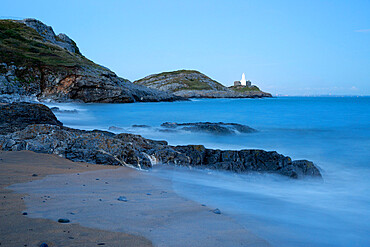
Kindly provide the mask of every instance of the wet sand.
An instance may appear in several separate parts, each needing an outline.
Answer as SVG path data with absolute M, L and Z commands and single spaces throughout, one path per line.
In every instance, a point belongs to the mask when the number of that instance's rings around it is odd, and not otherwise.
M 107 246 L 181 246 L 269 246 L 267 242 L 254 235 L 226 215 L 212 213 L 212 209 L 181 197 L 174 192 L 170 181 L 154 177 L 144 172 L 128 168 L 108 169 L 113 167 L 108 167 L 79 163 L 74 163 L 59 157 L 37 154 L 29 152 L 1 152 L 0 156 L 1 160 L 1 213 L 0 224 L 1 235 L 6 237 L 0 241 L 5 246 L 36 246 L 42 242 L 46 242 L 51 246 L 95 246 L 102 242 Z M 55 223 L 58 217 L 67 217 L 71 220 L 71 224 L 65 224 Z M 10 186 L 18 192 L 12 193 L 4 187 L 15 183 L 23 183 Z M 25 183 L 42 177 L 49 174 L 62 174 L 49 176 L 42 180 L 29 183 Z M 120 196 L 125 196 L 127 201 L 123 202 L 116 199 Z M 21 215 L 25 210 L 29 211 L 27 216 Z M 21 196 L 27 203 L 27 210 Z M 19 194 L 27 191 L 29 195 Z M 42 217 L 50 220 L 37 219 Z M 32 177 L 35 172 L 38 176 Z
M 61 224 L 51 220 L 30 218 L 21 214 L 27 211 L 23 200 L 24 194 L 15 194 L 10 190 L 4 188 L 12 184 L 39 180 L 49 174 L 72 173 L 111 168 L 103 166 L 72 162 L 54 155 L 38 154 L 29 151 L 11 152 L 6 152 L 0 151 L 0 240 L 1 246 L 11 247 L 28 246 L 40 246 L 41 243 L 46 243 L 50 246 L 100 246 L 97 244 L 105 244 L 105 246 L 152 246 L 151 242 L 143 237 L 117 232 L 106 231 L 83 227 L 78 224 Z M 38 176 L 31 176 L 36 173 Z

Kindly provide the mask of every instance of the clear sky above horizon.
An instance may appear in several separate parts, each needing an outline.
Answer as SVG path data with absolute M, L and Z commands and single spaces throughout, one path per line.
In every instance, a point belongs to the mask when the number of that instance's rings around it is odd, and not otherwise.
M 322 94 L 345 95 L 370 95 L 370 1 L 315 1 L 212 1 L 200 0 L 174 1 L 136 1 L 90 0 L 82 1 L 1 0 L 0 18 L 36 18 L 53 27 L 55 33 L 65 33 L 75 41 L 84 55 L 95 62 L 110 68 L 120 76 L 133 81 L 154 73 L 182 69 L 195 69 L 228 86 L 236 80 L 240 80 L 242 73 L 263 90 L 273 94 L 292 95 L 317 95 Z

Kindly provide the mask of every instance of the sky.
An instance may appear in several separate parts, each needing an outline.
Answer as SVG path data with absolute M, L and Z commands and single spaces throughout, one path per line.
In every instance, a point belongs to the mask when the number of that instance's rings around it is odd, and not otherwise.
M 154 73 L 183 69 L 195 69 L 227 86 L 240 79 L 243 71 L 247 78 L 262 89 L 275 95 L 370 95 L 370 0 L 295 1 L 199 0 L 178 1 L 174 0 L 151 1 L 85 0 L 44 1 L 38 0 L 1 0 L 0 18 L 35 18 L 53 27 L 56 33 L 65 33 L 75 41 L 84 55 L 95 62 L 111 69 L 118 75 L 133 81 Z

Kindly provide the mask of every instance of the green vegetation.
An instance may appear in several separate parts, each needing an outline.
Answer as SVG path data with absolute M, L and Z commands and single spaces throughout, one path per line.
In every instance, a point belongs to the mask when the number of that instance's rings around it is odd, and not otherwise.
M 242 92 L 240 93 L 246 92 L 257 91 L 261 91 L 257 86 L 253 85 L 251 87 L 239 86 L 235 86 L 229 87 L 233 90 L 237 92 Z
M 149 84 L 155 84 L 160 81 L 164 81 L 160 84 L 163 86 L 171 84 L 177 83 L 184 86 L 176 89 L 175 91 L 184 90 L 212 90 L 212 87 L 208 84 L 211 82 L 216 85 L 216 88 L 221 90 L 225 87 L 216 81 L 215 81 L 203 74 L 195 70 L 176 70 L 178 71 L 164 72 L 157 74 L 152 75 L 134 82 L 134 83 L 141 84 L 145 85 L 147 80 Z
M 85 65 L 99 66 L 87 59 L 79 53 L 72 53 L 56 45 L 44 41 L 44 38 L 33 29 L 25 25 L 25 24 L 10 20 L 0 20 L 0 62 L 4 62 L 8 64 L 14 64 L 18 66 L 51 66 L 55 67 L 62 66 L 71 67 Z

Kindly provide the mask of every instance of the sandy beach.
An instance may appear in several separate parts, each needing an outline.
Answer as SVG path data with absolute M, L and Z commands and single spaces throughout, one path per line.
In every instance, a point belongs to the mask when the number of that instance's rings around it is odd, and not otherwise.
M 43 243 L 47 243 L 50 246 L 96 246 L 105 244 L 105 246 L 152 246 L 150 241 L 142 237 L 116 232 L 104 231 L 80 226 L 79 224 L 61 224 L 51 220 L 41 219 L 33 219 L 21 214 L 27 211 L 22 198 L 26 195 L 12 193 L 12 191 L 4 188 L 12 184 L 38 180 L 50 174 L 72 173 L 103 169 L 112 169 L 115 167 L 107 167 L 103 166 L 72 162 L 54 155 L 38 154 L 27 151 L 21 151 L 19 152 L 0 152 L 0 213 L 0 240 L 1 246 L 39 246 Z M 38 176 L 31 176 L 36 173 Z
M 1 246 L 38 246 L 44 242 L 51 246 L 95 246 L 99 245 L 112 246 L 262 246 L 268 246 L 267 242 L 254 235 L 226 215 L 212 213 L 213 209 L 178 196 L 172 189 L 169 182 L 130 168 L 118 168 L 71 162 L 65 159 L 52 155 L 38 154 L 26 151 L 19 152 L 1 152 L 1 217 L 0 221 L 1 239 Z M 5 187 L 14 184 L 17 191 L 27 190 L 32 192 L 28 195 L 15 193 Z M 71 224 L 61 224 L 56 222 L 58 217 L 64 218 L 69 216 Z M 116 199 L 120 195 L 127 197 L 128 202 L 121 202 Z M 42 198 L 44 194 L 50 196 L 50 200 Z M 26 208 L 23 197 L 31 208 Z M 27 211 L 27 215 L 21 214 Z M 68 213 L 74 211 L 73 215 Z

